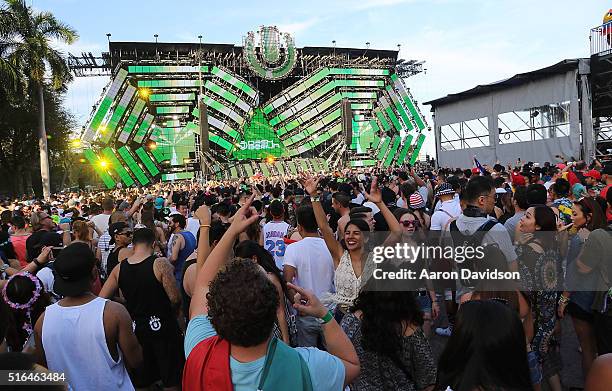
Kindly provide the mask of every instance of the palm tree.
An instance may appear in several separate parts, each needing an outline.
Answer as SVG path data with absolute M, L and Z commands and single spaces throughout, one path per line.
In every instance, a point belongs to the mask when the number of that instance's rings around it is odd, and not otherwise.
M 52 40 L 71 44 L 78 39 L 77 33 L 74 29 L 58 20 L 50 12 L 36 12 L 25 4 L 25 0 L 5 0 L 5 6 L 0 9 L 0 52 L 4 54 L 4 63 L 0 64 L 0 70 L 14 66 L 25 79 L 31 100 L 37 95 L 39 111 L 39 135 L 40 163 L 43 192 L 45 199 L 50 198 L 50 182 L 46 127 L 45 126 L 44 85 L 46 76 L 50 77 L 52 88 L 59 89 L 63 87 L 72 79 L 69 67 L 61 52 L 52 47 Z

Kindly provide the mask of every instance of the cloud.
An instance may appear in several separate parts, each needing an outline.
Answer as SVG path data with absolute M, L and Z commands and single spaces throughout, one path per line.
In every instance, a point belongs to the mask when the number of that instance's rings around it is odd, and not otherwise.
M 290 23 L 285 23 L 277 24 L 278 29 L 282 32 L 286 32 L 294 35 L 306 30 L 310 28 L 318 23 L 322 21 L 322 18 L 316 17 L 302 21 Z

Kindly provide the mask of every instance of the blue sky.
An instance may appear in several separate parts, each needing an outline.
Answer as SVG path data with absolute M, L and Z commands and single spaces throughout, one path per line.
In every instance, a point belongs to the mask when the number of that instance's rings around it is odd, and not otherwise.
M 604 13 L 612 6 L 612 2 L 600 0 L 539 0 L 401 0 L 219 1 L 201 0 L 150 1 L 28 0 L 36 9 L 50 11 L 79 32 L 80 40 L 70 47 L 60 46 L 62 50 L 77 54 L 83 51 L 98 53 L 107 49 L 106 33 L 111 32 L 113 41 L 152 41 L 156 32 L 162 42 L 196 42 L 199 34 L 203 35 L 205 42 L 241 44 L 243 34 L 262 25 L 277 25 L 281 30 L 293 33 L 297 46 L 326 46 L 336 39 L 338 47 L 364 47 L 367 41 L 375 49 L 394 49 L 401 43 L 400 58 L 425 60 L 427 72 L 409 79 L 407 83 L 416 99 L 421 102 L 509 77 L 515 74 L 547 66 L 566 58 L 585 57 L 589 55 L 589 29 L 601 23 Z M 77 78 L 70 86 L 66 104 L 82 126 L 88 119 L 93 106 L 108 78 Z M 434 153 L 433 131 L 425 146 L 427 152 Z M 429 107 L 422 107 L 430 123 Z

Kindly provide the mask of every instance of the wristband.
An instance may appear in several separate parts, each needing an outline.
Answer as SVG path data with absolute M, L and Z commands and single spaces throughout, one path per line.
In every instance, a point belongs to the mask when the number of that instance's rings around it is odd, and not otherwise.
M 37 265 L 38 268 L 42 268 L 43 266 L 44 265 L 40 263 L 37 258 L 34 258 L 33 262 L 36 266 Z
M 208 228 L 212 227 L 208 224 L 202 224 L 201 223 L 200 228 L 204 227 Z
M 328 310 L 328 312 L 322 318 L 318 319 L 319 323 L 322 324 L 326 324 L 328 323 L 334 318 L 332 312 Z
M 311 202 L 320 202 L 320 196 L 311 196 Z

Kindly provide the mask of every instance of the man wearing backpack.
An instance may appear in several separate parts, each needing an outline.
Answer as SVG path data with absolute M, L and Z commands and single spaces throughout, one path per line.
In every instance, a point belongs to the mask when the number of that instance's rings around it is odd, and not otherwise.
M 476 176 L 469 180 L 462 194 L 466 207 L 456 220 L 447 226 L 445 237 L 452 238 L 453 246 L 460 246 L 462 243 L 455 243 L 455 237 L 463 237 L 469 241 L 471 236 L 477 236 L 474 244 L 484 246 L 493 245 L 497 247 L 506 259 L 509 271 L 513 272 L 518 270 L 516 253 L 508 232 L 504 226 L 496 221 L 490 214 L 493 210 L 495 205 L 495 186 L 490 176 Z M 470 292 L 469 288 L 458 282 L 457 301 L 461 303 L 461 296 Z

